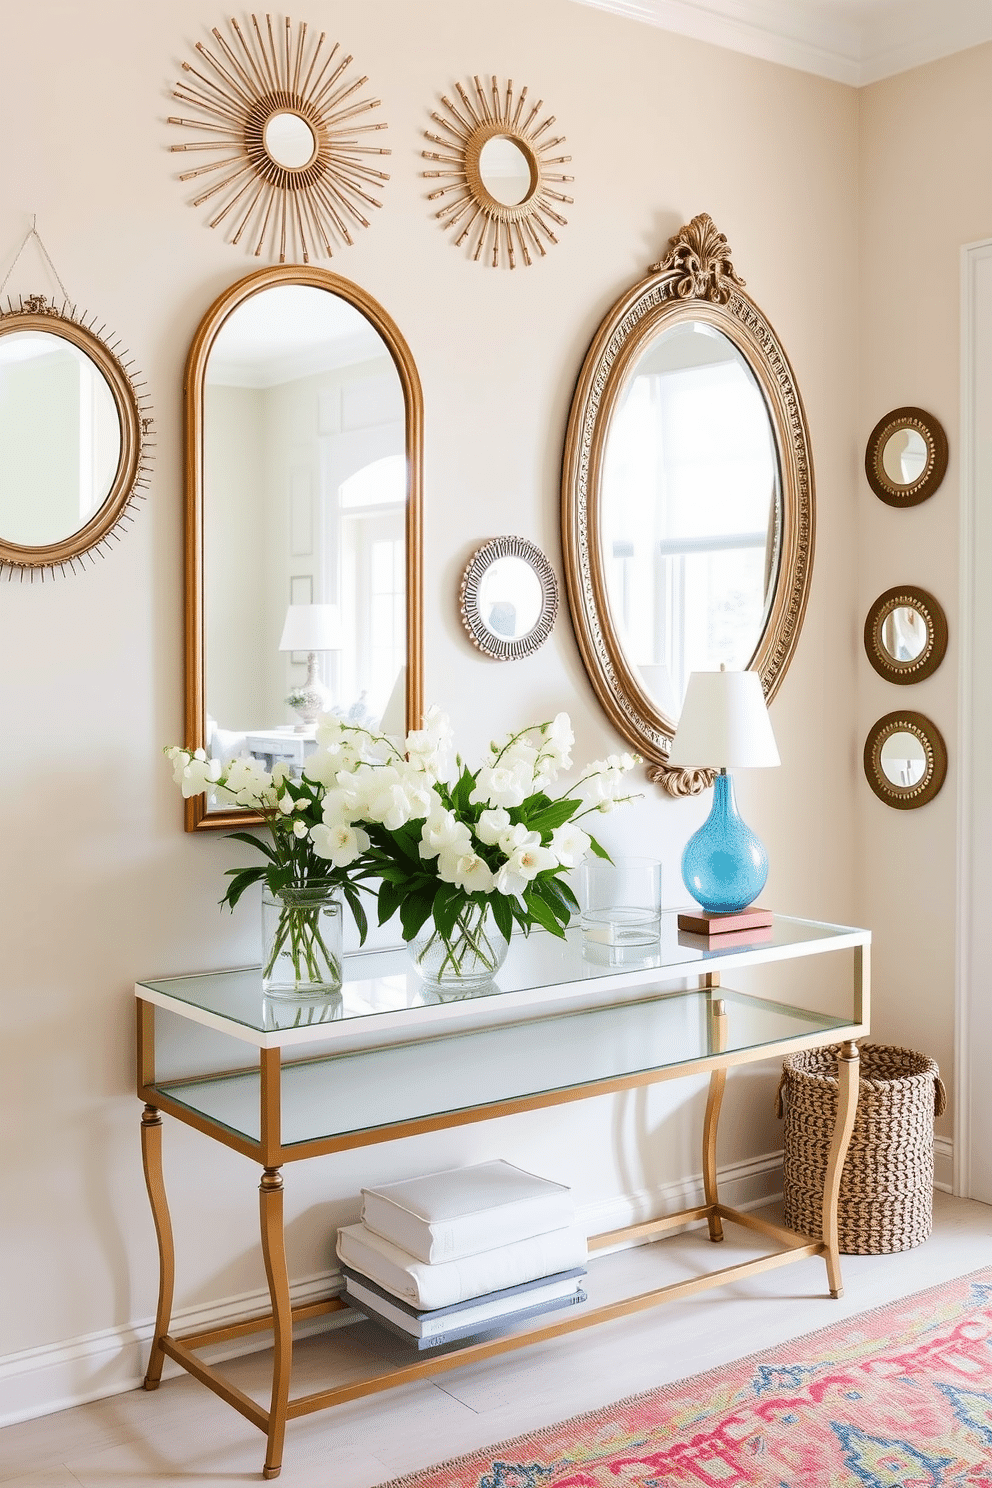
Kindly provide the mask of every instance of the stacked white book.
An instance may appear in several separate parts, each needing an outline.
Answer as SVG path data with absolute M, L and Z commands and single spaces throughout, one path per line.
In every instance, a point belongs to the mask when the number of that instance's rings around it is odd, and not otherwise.
M 580 1281 L 586 1270 L 586 1238 L 577 1226 L 570 1190 L 500 1160 L 363 1190 L 362 1222 L 338 1230 L 337 1252 L 345 1279 L 346 1301 L 420 1350 L 497 1330 L 527 1318 L 587 1300 Z

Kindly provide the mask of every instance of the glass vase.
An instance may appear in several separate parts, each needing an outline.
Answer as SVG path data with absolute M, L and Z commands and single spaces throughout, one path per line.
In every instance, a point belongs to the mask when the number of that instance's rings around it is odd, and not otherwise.
M 326 997 L 339 991 L 342 985 L 343 908 L 336 891 L 328 886 L 288 887 L 275 893 L 264 886 L 262 896 L 263 989 L 267 997 Z
M 462 909 L 449 937 L 444 937 L 431 917 L 408 945 L 419 976 L 429 984 L 450 989 L 479 987 L 489 982 L 502 965 L 508 952 L 509 943 L 498 927 L 488 904 L 470 902 Z

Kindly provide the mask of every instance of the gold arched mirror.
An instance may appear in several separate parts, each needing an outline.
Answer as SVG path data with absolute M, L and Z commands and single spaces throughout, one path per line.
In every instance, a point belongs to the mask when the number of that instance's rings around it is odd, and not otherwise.
M 320 707 L 397 733 L 419 724 L 422 707 L 421 515 L 422 397 L 415 363 L 403 336 L 380 305 L 359 287 L 318 267 L 278 267 L 252 274 L 229 289 L 209 308 L 190 346 L 185 379 L 186 523 L 185 597 L 186 619 L 185 743 L 223 761 L 244 753 L 298 770 L 315 744 L 314 714 Z M 258 815 L 199 796 L 187 800 L 186 830 L 250 824 Z
M 151 414 L 143 392 L 132 375 L 133 367 L 118 343 L 106 341 L 67 305 L 58 308 L 41 295 L 33 295 L 0 313 L 0 566 L 32 573 L 70 569 L 103 547 L 126 516 L 128 506 L 147 481 Z
M 647 760 L 649 776 L 674 795 L 695 794 L 711 780 L 711 772 L 672 770 L 666 763 L 689 676 L 693 670 L 746 669 L 757 671 L 769 699 L 781 682 L 797 641 L 805 610 L 814 543 L 814 483 L 806 420 L 795 377 L 776 335 L 734 271 L 727 241 L 702 213 L 671 239 L 669 254 L 609 310 L 586 356 L 572 405 L 563 463 L 563 543 L 569 604 L 580 651 L 597 695 L 617 728 Z

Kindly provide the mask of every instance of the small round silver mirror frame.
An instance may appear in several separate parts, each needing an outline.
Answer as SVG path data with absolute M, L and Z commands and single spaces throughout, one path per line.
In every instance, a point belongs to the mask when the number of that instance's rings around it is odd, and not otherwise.
M 554 625 L 559 603 L 559 586 L 554 572 L 546 557 L 533 542 L 514 536 L 502 536 L 487 541 L 474 552 L 463 573 L 459 593 L 461 618 L 471 641 L 479 650 L 492 659 L 502 661 L 521 659 L 535 653 L 548 638 Z M 483 620 L 479 602 L 479 590 L 485 575 L 495 562 L 508 557 L 516 557 L 527 563 L 537 577 L 542 593 L 541 611 L 536 622 L 524 636 L 517 638 L 504 638 L 495 634 Z

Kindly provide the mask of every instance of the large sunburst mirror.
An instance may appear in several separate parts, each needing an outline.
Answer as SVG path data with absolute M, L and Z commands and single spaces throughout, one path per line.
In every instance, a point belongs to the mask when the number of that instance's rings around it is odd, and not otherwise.
M 428 200 L 443 202 L 435 214 L 443 227 L 457 230 L 456 246 L 468 241 L 472 257 L 498 269 L 502 261 L 514 268 L 519 254 L 525 266 L 546 255 L 548 245 L 558 243 L 556 229 L 568 224 L 559 208 L 574 201 L 559 188 L 574 179 L 558 169 L 572 160 L 568 154 L 556 154 L 565 136 L 553 136 L 554 114 L 542 118 L 543 99 L 529 104 L 527 86 L 515 96 L 512 80 L 503 88 L 493 76 L 487 89 L 476 75 L 473 95 L 459 83 L 455 84 L 460 104 L 442 96 L 446 116 L 434 110 L 430 116 L 444 134 L 425 130 L 426 138 L 441 150 L 423 150 L 423 157 L 434 164 L 423 176 L 445 182 L 430 193 Z
M 375 143 L 373 136 L 387 125 L 367 118 L 381 100 L 361 96 L 368 77 L 347 78 L 353 58 L 302 23 L 251 15 L 245 28 L 231 18 L 229 35 L 213 27 L 216 52 L 199 42 L 195 48 L 204 69 L 184 62 L 185 78 L 174 87 L 174 96 L 195 111 L 192 117 L 170 117 L 169 123 L 199 133 L 197 138 L 170 148 L 180 152 L 203 152 L 211 158 L 179 175 L 182 181 L 197 181 L 199 188 L 190 203 L 194 208 L 210 204 L 209 226 L 223 228 L 234 245 L 244 241 L 256 257 L 276 251 L 279 263 L 332 256 L 334 247 L 352 243 L 355 228 L 369 226 L 369 212 L 382 206 L 377 194 L 388 177 L 374 162 L 391 151 Z

